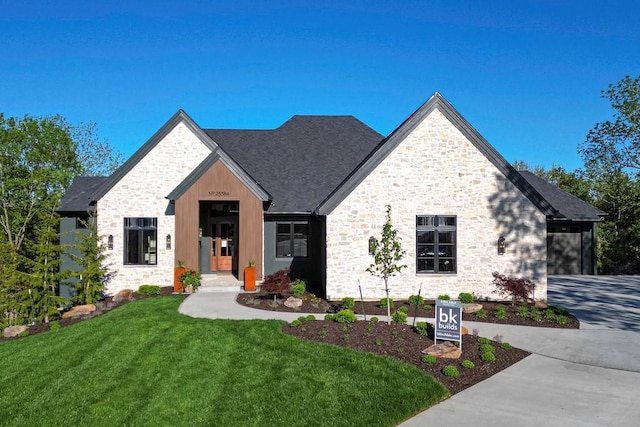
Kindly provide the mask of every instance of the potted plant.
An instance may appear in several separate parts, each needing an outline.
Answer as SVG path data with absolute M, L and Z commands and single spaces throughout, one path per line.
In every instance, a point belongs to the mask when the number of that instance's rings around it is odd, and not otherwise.
M 179 260 L 178 261 L 177 265 L 174 269 L 174 276 L 173 291 L 180 293 L 184 291 L 184 287 L 180 277 L 186 272 L 186 268 L 183 261 Z
M 245 267 L 244 272 L 244 291 L 255 291 L 256 287 L 255 280 L 256 276 L 255 261 L 253 260 L 249 260 L 248 266 Z
M 194 270 L 188 269 L 182 274 L 180 278 L 182 282 L 187 293 L 191 293 L 195 292 L 200 285 L 201 276 L 199 272 Z

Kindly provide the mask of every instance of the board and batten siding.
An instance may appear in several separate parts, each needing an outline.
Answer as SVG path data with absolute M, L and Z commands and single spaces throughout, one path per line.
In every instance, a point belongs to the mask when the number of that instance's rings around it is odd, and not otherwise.
M 175 202 L 176 234 L 175 244 L 176 260 L 182 260 L 188 268 L 198 269 L 199 232 L 200 222 L 200 201 L 239 201 L 238 246 L 238 280 L 244 280 L 244 268 L 250 260 L 255 261 L 256 275 L 261 277 L 262 273 L 263 219 L 263 204 L 221 161 L 217 161 L 192 185 Z
M 326 292 L 330 299 L 358 296 L 360 283 L 365 300 L 384 297 L 384 282 L 366 271 L 374 259 L 368 253 L 369 236 L 380 237 L 385 218 L 385 205 L 391 205 L 392 224 L 398 231 L 406 255 L 401 262 L 408 267 L 390 280 L 390 297 L 403 300 L 421 290 L 424 298 L 434 298 L 444 293 L 456 299 L 460 292 L 473 292 L 478 297 L 497 299 L 492 282 L 492 271 L 522 277 L 529 277 L 537 284 L 535 299 L 546 299 L 547 278 L 546 261 L 546 216 L 502 174 L 439 110 L 435 109 L 326 217 Z M 457 219 L 457 272 L 453 274 L 416 274 L 416 215 L 455 215 Z M 506 253 L 498 256 L 496 243 L 501 235 L 506 238 Z

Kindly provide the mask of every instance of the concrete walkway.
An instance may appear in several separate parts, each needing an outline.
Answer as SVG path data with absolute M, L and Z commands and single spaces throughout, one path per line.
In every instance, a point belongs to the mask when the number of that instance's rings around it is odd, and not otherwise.
M 556 276 L 549 278 L 549 303 L 567 308 L 581 320 L 581 330 L 573 330 L 514 326 L 475 322 L 463 322 L 469 330 L 478 329 L 480 335 L 492 338 L 497 335 L 516 347 L 532 352 L 531 356 L 479 384 L 471 387 L 405 422 L 400 426 L 452 426 L 470 422 L 476 427 L 503 425 L 534 426 L 637 426 L 640 419 L 640 332 L 640 276 Z M 217 291 L 199 292 L 188 297 L 179 308 L 179 312 L 193 317 L 233 319 L 279 319 L 291 321 L 303 313 L 282 313 L 250 309 L 234 302 L 238 292 L 221 289 Z

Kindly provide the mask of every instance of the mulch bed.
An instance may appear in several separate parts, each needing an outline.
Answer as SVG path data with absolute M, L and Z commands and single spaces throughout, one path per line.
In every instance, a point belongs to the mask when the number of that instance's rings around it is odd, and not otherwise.
M 410 325 L 393 323 L 389 325 L 385 322 L 358 321 L 348 324 L 323 320 L 303 321 L 300 326 L 294 327 L 287 325 L 283 327 L 283 332 L 304 339 L 368 352 L 390 357 L 414 365 L 419 369 L 434 377 L 448 388 L 452 395 L 482 381 L 503 370 L 526 357 L 531 353 L 515 348 L 503 350 L 497 342 L 490 342 L 495 350 L 496 362 L 484 362 L 481 358 L 480 345 L 472 334 L 463 337 L 462 352 L 460 359 L 449 359 L 439 358 L 433 366 L 421 361 L 422 350 L 433 344 L 432 340 L 415 332 Z M 457 377 L 446 377 L 441 370 L 447 365 L 456 366 L 461 374 Z M 471 360 L 476 367 L 468 369 L 461 366 L 462 360 Z
M 527 317 L 517 315 L 517 310 L 520 305 L 513 306 L 508 302 L 478 301 L 486 312 L 486 317 L 480 317 L 476 314 L 463 313 L 463 321 L 469 321 L 537 327 L 566 328 L 573 329 L 579 328 L 579 320 L 569 313 L 565 313 L 567 320 L 565 324 L 559 324 L 556 320 L 545 317 L 543 308 L 541 318 L 537 321 Z M 237 298 L 238 303 L 247 307 L 265 310 L 283 312 L 318 313 L 318 314 L 335 313 L 341 309 L 341 302 L 332 302 L 317 297 L 309 293 L 303 295 L 303 303 L 300 308 L 294 309 L 287 307 L 283 304 L 284 298 L 277 298 L 274 303 L 273 295 L 262 293 L 240 293 Z M 418 308 L 409 305 L 408 301 L 394 301 L 394 306 L 391 310 L 392 313 L 402 307 L 407 307 L 408 317 L 435 318 L 435 301 L 426 299 L 425 304 L 431 307 L 426 309 L 424 305 Z M 364 301 L 364 309 L 361 301 L 356 301 L 353 310 L 356 314 L 366 314 L 366 316 L 377 316 L 382 320 L 387 314 L 386 308 L 381 308 L 379 301 Z M 496 313 L 499 307 L 504 308 L 506 315 L 503 319 L 496 317 Z M 526 308 L 531 309 L 534 305 L 528 304 Z
M 422 351 L 434 343 L 433 340 L 419 334 L 409 325 L 393 323 L 389 326 L 386 322 L 387 309 L 380 307 L 379 301 L 356 301 L 353 311 L 358 314 L 366 314 L 368 321 L 359 321 L 347 324 L 324 319 L 324 314 L 337 312 L 342 308 L 341 303 L 324 300 L 309 293 L 304 293 L 302 306 L 294 309 L 286 307 L 283 303 L 286 298 L 276 298 L 266 293 L 244 293 L 238 295 L 237 302 L 245 306 L 257 309 L 284 312 L 315 313 L 318 320 L 304 321 L 298 326 L 287 325 L 282 328 L 285 333 L 304 339 L 373 353 L 394 358 L 400 361 L 414 365 L 428 374 L 433 376 L 447 387 L 452 395 L 484 380 L 527 357 L 530 353 L 520 349 L 512 348 L 508 350 L 502 348 L 499 342 L 491 341 L 497 359 L 493 362 L 486 362 L 481 359 L 480 344 L 475 336 L 467 335 L 463 337 L 461 358 L 457 359 L 438 358 L 435 364 L 428 364 L 422 361 Z M 545 318 L 544 310 L 540 310 L 542 315 L 539 320 L 517 315 L 518 306 L 512 307 L 510 303 L 487 301 L 479 301 L 486 313 L 486 317 L 480 317 L 476 314 L 463 314 L 463 320 L 527 326 L 562 328 L 579 328 L 579 320 L 558 308 L 554 309 L 567 316 L 565 324 L 559 324 L 555 319 Z M 435 318 L 435 301 L 426 301 L 421 307 L 410 306 L 407 301 L 394 301 L 393 311 L 406 307 L 409 317 Z M 458 368 L 460 375 L 456 377 L 445 376 L 442 371 L 446 365 L 452 365 Z M 470 360 L 475 366 L 472 370 L 461 366 L 462 360 Z M 499 308 L 505 310 L 505 317 L 501 319 L 495 316 Z M 378 317 L 380 321 L 370 321 L 371 317 Z M 534 305 L 526 305 L 529 311 Z
M 128 303 L 128 302 L 141 299 L 173 295 L 173 287 L 161 287 L 159 295 L 138 294 L 137 292 L 133 292 L 131 299 L 125 299 L 115 302 L 112 297 L 108 297 L 96 303 L 96 310 L 90 314 L 63 319 L 56 319 L 61 328 L 95 317 Z M 29 332 L 29 336 L 49 331 L 50 327 L 49 323 L 37 323 L 28 326 L 27 331 Z M 0 343 L 3 342 L 19 339 L 21 337 L 16 337 L 6 338 L 0 335 Z

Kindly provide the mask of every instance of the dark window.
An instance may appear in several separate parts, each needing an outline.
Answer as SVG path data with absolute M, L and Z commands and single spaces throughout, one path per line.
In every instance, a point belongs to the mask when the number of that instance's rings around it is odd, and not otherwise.
M 76 217 L 76 221 L 75 228 L 78 229 L 85 229 L 87 228 L 87 224 L 89 220 L 89 217 L 87 216 L 82 216 L 80 217 Z
M 456 216 L 448 216 L 426 215 L 416 217 L 416 238 L 417 256 L 416 269 L 417 273 L 456 273 Z
M 157 265 L 157 218 L 124 218 L 124 264 L 135 265 Z
M 291 223 L 276 223 L 276 258 L 301 257 L 307 257 L 308 223 L 289 222 Z

